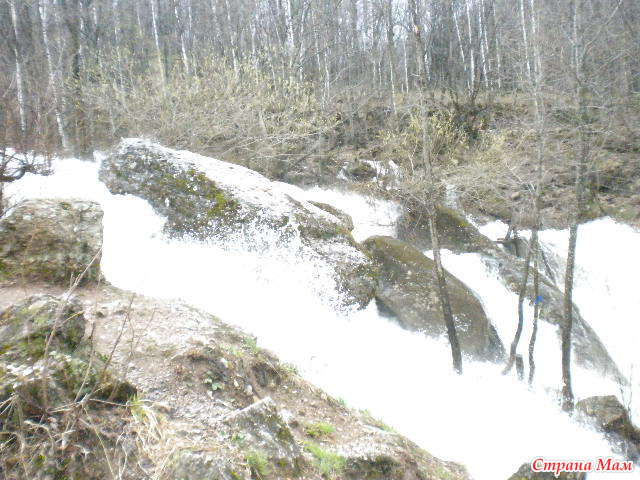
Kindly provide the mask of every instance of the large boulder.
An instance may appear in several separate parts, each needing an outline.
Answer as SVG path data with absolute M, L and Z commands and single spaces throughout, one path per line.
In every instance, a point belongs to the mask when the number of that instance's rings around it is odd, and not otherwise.
M 436 209 L 435 221 L 439 237 L 440 247 L 451 250 L 456 253 L 482 251 L 491 247 L 492 242 L 484 236 L 460 213 L 450 208 L 438 205 Z M 413 208 L 405 207 L 404 211 L 398 219 L 397 226 L 397 232 L 398 238 L 412 244 L 421 250 L 428 250 L 432 249 L 428 216 L 424 208 Z
M 438 336 L 446 334 L 436 280 L 434 262 L 409 244 L 390 237 L 374 236 L 366 240 L 363 244 L 371 253 L 374 259 L 379 262 L 381 271 L 376 292 L 376 299 L 382 311 L 391 314 L 404 328 L 425 333 L 430 336 Z M 447 285 L 462 351 L 476 359 L 496 361 L 504 355 L 504 348 L 494 328 L 488 320 L 481 304 L 471 291 L 458 279 L 447 272 L 446 277 Z
M 351 480 L 403 480 L 424 478 L 459 480 L 471 478 L 463 465 L 452 462 L 442 462 L 406 439 L 393 432 L 382 432 L 368 438 L 362 439 L 356 438 L 339 447 L 339 451 L 344 461 L 341 477 Z M 417 474 L 415 470 L 422 472 Z
M 0 313 L 0 403 L 19 396 L 24 415 L 40 415 L 44 408 L 66 405 L 86 395 L 117 401 L 125 401 L 136 392 L 128 383 L 119 381 L 105 371 L 103 359 L 90 358 L 90 348 L 84 348 L 82 341 L 85 333 L 84 307 L 77 300 L 45 295 L 34 295 L 13 304 Z M 0 413 L 0 423 L 10 423 L 15 420 Z
M 84 283 L 97 281 L 100 277 L 100 261 L 102 241 L 102 223 L 103 211 L 97 202 L 81 200 L 40 199 L 24 201 L 12 209 L 0 222 L 0 273 L 29 280 L 38 280 L 66 285 L 72 280 L 81 275 Z
M 165 234 L 174 237 L 189 237 L 204 240 L 214 237 L 241 236 L 254 248 L 265 247 L 274 240 L 279 243 L 287 242 L 301 245 L 302 254 L 321 258 L 333 267 L 338 288 L 344 295 L 344 303 L 365 306 L 372 298 L 377 274 L 375 266 L 354 240 L 343 221 L 335 215 L 306 201 L 302 192 L 295 187 L 282 185 L 246 168 L 188 152 L 171 150 L 143 140 L 128 139 L 122 142 L 115 152 L 103 160 L 99 176 L 113 194 L 131 194 L 146 199 L 157 213 L 166 217 Z M 265 240 L 264 229 L 270 230 L 275 238 Z M 297 190 L 301 195 L 295 199 Z
M 574 304 L 573 311 L 572 348 L 575 360 L 579 365 L 622 383 L 626 381 L 596 333 L 582 317 L 577 307 Z M 523 261 L 497 248 L 480 252 L 482 260 L 489 269 L 495 271 L 505 286 L 515 293 L 519 292 L 524 265 Z M 564 325 L 564 295 L 556 285 L 545 275 L 540 275 L 539 294 L 542 299 L 540 303 L 540 319 L 558 327 Z M 526 290 L 527 301 L 533 302 L 535 298 L 532 275 L 530 276 Z M 560 327 L 557 335 L 561 335 Z
M 576 403 L 576 409 L 582 420 L 592 425 L 605 434 L 616 450 L 627 459 L 637 462 L 640 458 L 640 430 L 631 421 L 628 411 L 614 395 L 589 397 Z
M 498 277 L 505 286 L 514 293 L 519 293 L 524 263 L 523 259 L 510 253 L 483 235 L 459 213 L 451 209 L 439 207 L 437 219 L 442 246 L 458 253 L 477 253 L 489 270 L 495 271 Z M 625 382 L 619 370 L 596 333 L 581 316 L 579 310 L 574 306 L 573 319 L 572 346 L 575 358 L 578 364 L 620 382 Z M 544 266 L 544 271 L 540 278 L 541 320 L 560 327 L 564 321 L 564 304 L 563 294 L 549 276 L 557 262 L 547 254 L 541 258 L 540 264 Z M 417 209 L 411 210 L 407 209 L 398 226 L 399 236 L 421 249 L 431 249 L 431 244 L 426 214 Z M 526 291 L 526 300 L 532 303 L 535 299 L 532 274 L 530 275 Z

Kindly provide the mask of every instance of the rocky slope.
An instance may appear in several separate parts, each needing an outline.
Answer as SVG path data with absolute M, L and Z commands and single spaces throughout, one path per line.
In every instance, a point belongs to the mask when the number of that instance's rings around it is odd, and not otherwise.
M 0 456 L 0 473 L 4 479 L 46 479 L 62 475 L 75 479 L 101 479 L 108 478 L 198 480 L 215 478 L 233 480 L 244 478 L 468 479 L 463 467 L 435 458 L 366 413 L 353 410 L 302 379 L 292 367 L 279 361 L 274 355 L 257 347 L 255 339 L 207 314 L 178 302 L 146 298 L 102 284 L 100 275 L 91 275 L 68 290 L 47 273 L 65 268 L 56 262 L 63 251 L 71 265 L 101 256 L 100 207 L 91 204 L 92 215 L 56 217 L 56 222 L 24 222 L 19 232 L 7 228 L 22 210 L 16 209 L 0 222 L 3 240 L 10 243 L 13 235 L 63 235 L 65 222 L 72 218 L 80 232 L 92 232 L 90 242 L 85 235 L 65 237 L 65 242 L 48 243 L 46 259 L 36 250 L 33 257 L 2 257 L 17 267 L 4 272 L 0 289 L 1 403 L 0 424 L 10 440 Z M 47 212 L 61 208 L 68 212 L 85 211 L 87 203 L 71 200 L 35 200 L 27 203 L 33 219 L 47 218 Z M 39 279 L 33 267 L 28 278 L 16 274 L 22 264 L 35 265 L 31 258 L 38 258 L 44 274 Z

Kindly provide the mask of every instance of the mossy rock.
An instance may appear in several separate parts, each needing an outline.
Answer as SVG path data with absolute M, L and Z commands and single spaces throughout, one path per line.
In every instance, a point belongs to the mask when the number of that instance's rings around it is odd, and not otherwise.
M 4 354 L 25 356 L 39 358 L 44 351 L 44 345 L 50 335 L 54 333 L 52 347 L 69 351 L 75 350 L 81 342 L 85 331 L 85 320 L 82 306 L 75 300 L 65 300 L 49 295 L 35 295 L 9 307 L 0 313 L 0 348 Z
M 438 337 L 446 333 L 438 292 L 434 262 L 409 244 L 390 237 L 375 236 L 368 239 L 363 243 L 380 267 L 380 275 L 376 290 L 376 300 L 381 311 L 396 319 L 401 326 L 410 330 L 423 332 L 428 335 Z M 488 320 L 481 304 L 472 292 L 459 280 L 447 271 L 446 280 L 457 331 L 463 353 L 467 354 L 478 360 L 497 361 L 503 357 L 504 349 L 495 329 Z
M 310 201 L 311 204 L 333 215 L 342 221 L 343 225 L 347 231 L 351 232 L 354 228 L 353 220 L 352 220 L 351 216 L 341 210 L 330 205 L 325 203 L 320 202 Z
M 580 419 L 605 434 L 617 453 L 626 459 L 637 462 L 640 458 L 640 429 L 633 424 L 628 411 L 614 395 L 607 396 L 596 396 L 583 399 L 576 403 L 576 410 Z
M 356 478 L 366 480 L 400 480 L 404 478 L 405 472 L 405 466 L 400 463 L 397 459 L 389 455 L 382 454 L 369 457 L 352 457 L 347 459 L 345 469 L 345 476 L 352 478 Z
M 238 202 L 195 166 L 186 162 L 181 163 L 173 161 L 164 151 L 148 148 L 137 148 L 133 145 L 106 159 L 99 173 L 100 178 L 114 194 L 132 194 L 146 199 L 158 213 L 168 218 L 164 231 L 173 236 L 193 236 L 205 238 L 218 232 L 225 223 L 220 221 L 221 218 L 233 219 L 239 211 Z
M 231 238 L 234 243 L 244 243 L 248 248 L 259 250 L 272 248 L 274 242 L 280 245 L 289 245 L 299 250 L 302 257 L 320 258 L 333 267 L 337 286 L 345 306 L 365 307 L 372 300 L 374 287 L 372 262 L 351 237 L 350 228 L 343 215 L 313 205 L 295 194 L 295 187 L 282 185 L 244 167 L 182 151 L 176 151 L 142 140 L 128 139 L 122 141 L 117 150 L 102 162 L 99 177 L 113 194 L 131 194 L 147 200 L 157 213 L 167 218 L 165 233 L 172 237 L 189 237 L 205 241 Z M 368 273 L 357 276 L 352 272 L 363 273 Z
M 242 436 L 245 448 L 249 450 L 262 452 L 279 475 L 296 476 L 300 474 L 305 464 L 303 454 L 286 422 L 282 418 L 275 404 L 269 396 L 255 403 L 226 417 L 223 422 L 229 427 L 230 431 Z
M 0 403 L 12 400 L 19 403 L 24 417 L 38 417 L 44 410 L 67 406 L 79 399 L 90 398 L 123 404 L 136 394 L 136 389 L 130 384 L 116 378 L 104 369 L 104 362 L 96 358 L 90 360 L 82 355 L 51 350 L 46 359 L 42 357 L 36 360 L 37 357 L 17 359 L 3 358 L 0 362 Z M 0 424 L 15 421 L 7 412 L 7 416 L 0 415 Z
M 436 206 L 436 226 L 441 248 L 449 249 L 457 253 L 482 251 L 488 248 L 493 248 L 492 242 L 481 234 L 462 214 L 450 208 L 442 206 Z M 397 227 L 398 238 L 411 244 L 421 250 L 432 250 L 430 231 L 428 221 L 428 214 L 425 208 L 414 207 L 407 208 L 398 220 Z
M 98 282 L 101 278 L 100 263 L 102 240 L 102 223 L 103 211 L 97 202 L 78 200 L 41 199 L 22 202 L 0 221 L 0 275 L 28 280 L 43 281 L 68 286 L 70 281 L 82 275 L 82 283 Z

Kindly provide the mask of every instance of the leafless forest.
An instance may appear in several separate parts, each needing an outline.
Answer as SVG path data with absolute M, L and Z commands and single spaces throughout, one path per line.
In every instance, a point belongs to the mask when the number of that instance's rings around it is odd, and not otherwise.
M 487 127 L 486 106 L 501 104 L 530 104 L 532 88 L 539 90 L 545 109 L 574 127 L 616 114 L 623 122 L 625 109 L 637 107 L 640 88 L 640 5 L 634 0 L 221 0 L 3 0 L 0 4 L 0 24 L 4 41 L 0 44 L 1 129 L 8 145 L 56 151 L 63 149 L 80 155 L 125 135 L 146 134 L 173 145 L 201 150 L 231 147 L 243 157 L 284 155 L 301 146 L 325 152 L 338 144 L 360 146 L 387 135 L 389 143 L 405 143 L 410 132 L 407 117 L 416 108 L 418 94 L 425 94 L 439 109 L 441 128 L 459 129 L 474 140 Z M 579 114 L 579 96 L 584 96 L 584 115 Z

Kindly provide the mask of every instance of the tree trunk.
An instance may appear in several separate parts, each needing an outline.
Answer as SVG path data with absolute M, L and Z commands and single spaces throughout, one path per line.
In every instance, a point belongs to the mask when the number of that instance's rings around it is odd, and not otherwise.
M 438 294 L 441 305 L 445 325 L 452 353 L 453 368 L 456 373 L 462 374 L 462 360 L 461 351 L 457 335 L 449 296 L 446 284 L 446 280 L 445 271 L 442 265 L 440 252 L 439 237 L 437 227 L 435 220 L 436 214 L 436 208 L 434 199 L 436 190 L 436 183 L 431 160 L 432 150 L 429 135 L 429 129 L 424 98 L 421 99 L 422 108 L 423 136 L 422 140 L 423 156 L 430 191 L 426 192 L 428 218 L 428 222 L 435 266 L 435 270 L 438 289 Z
M 9 4 L 14 36 L 13 48 L 15 59 L 16 93 L 18 106 L 20 131 L 23 136 L 26 134 L 27 127 L 26 108 L 26 100 L 24 88 L 24 84 L 23 63 L 21 46 L 22 42 L 20 31 L 19 19 L 16 4 L 16 0 L 10 0 Z
M 527 253 L 525 260 L 523 274 L 519 290 L 518 305 L 518 322 L 514 338 L 510 347 L 510 352 L 507 364 L 502 373 L 507 374 L 513 366 L 516 359 L 517 348 L 522 332 L 524 324 L 524 301 L 526 297 L 526 293 L 533 248 L 532 247 L 531 242 L 529 242 Z
M 535 363 L 534 354 L 536 339 L 537 339 L 538 323 L 542 299 L 540 298 L 539 289 L 539 256 L 541 252 L 538 240 L 538 233 L 536 228 L 532 233 L 531 242 L 534 249 L 534 265 L 533 278 L 534 314 L 531 337 L 530 338 L 528 351 L 529 369 L 528 384 L 532 386 L 535 373 Z
M 49 0 L 39 0 L 39 6 L 41 22 L 41 29 L 45 54 L 48 70 L 48 75 L 49 87 L 52 93 L 53 105 L 57 128 L 63 150 L 68 151 L 69 147 L 68 137 L 66 133 L 60 98 L 59 85 L 62 81 L 60 71 L 54 66 L 52 57 L 48 31 L 49 19 L 48 6 Z

